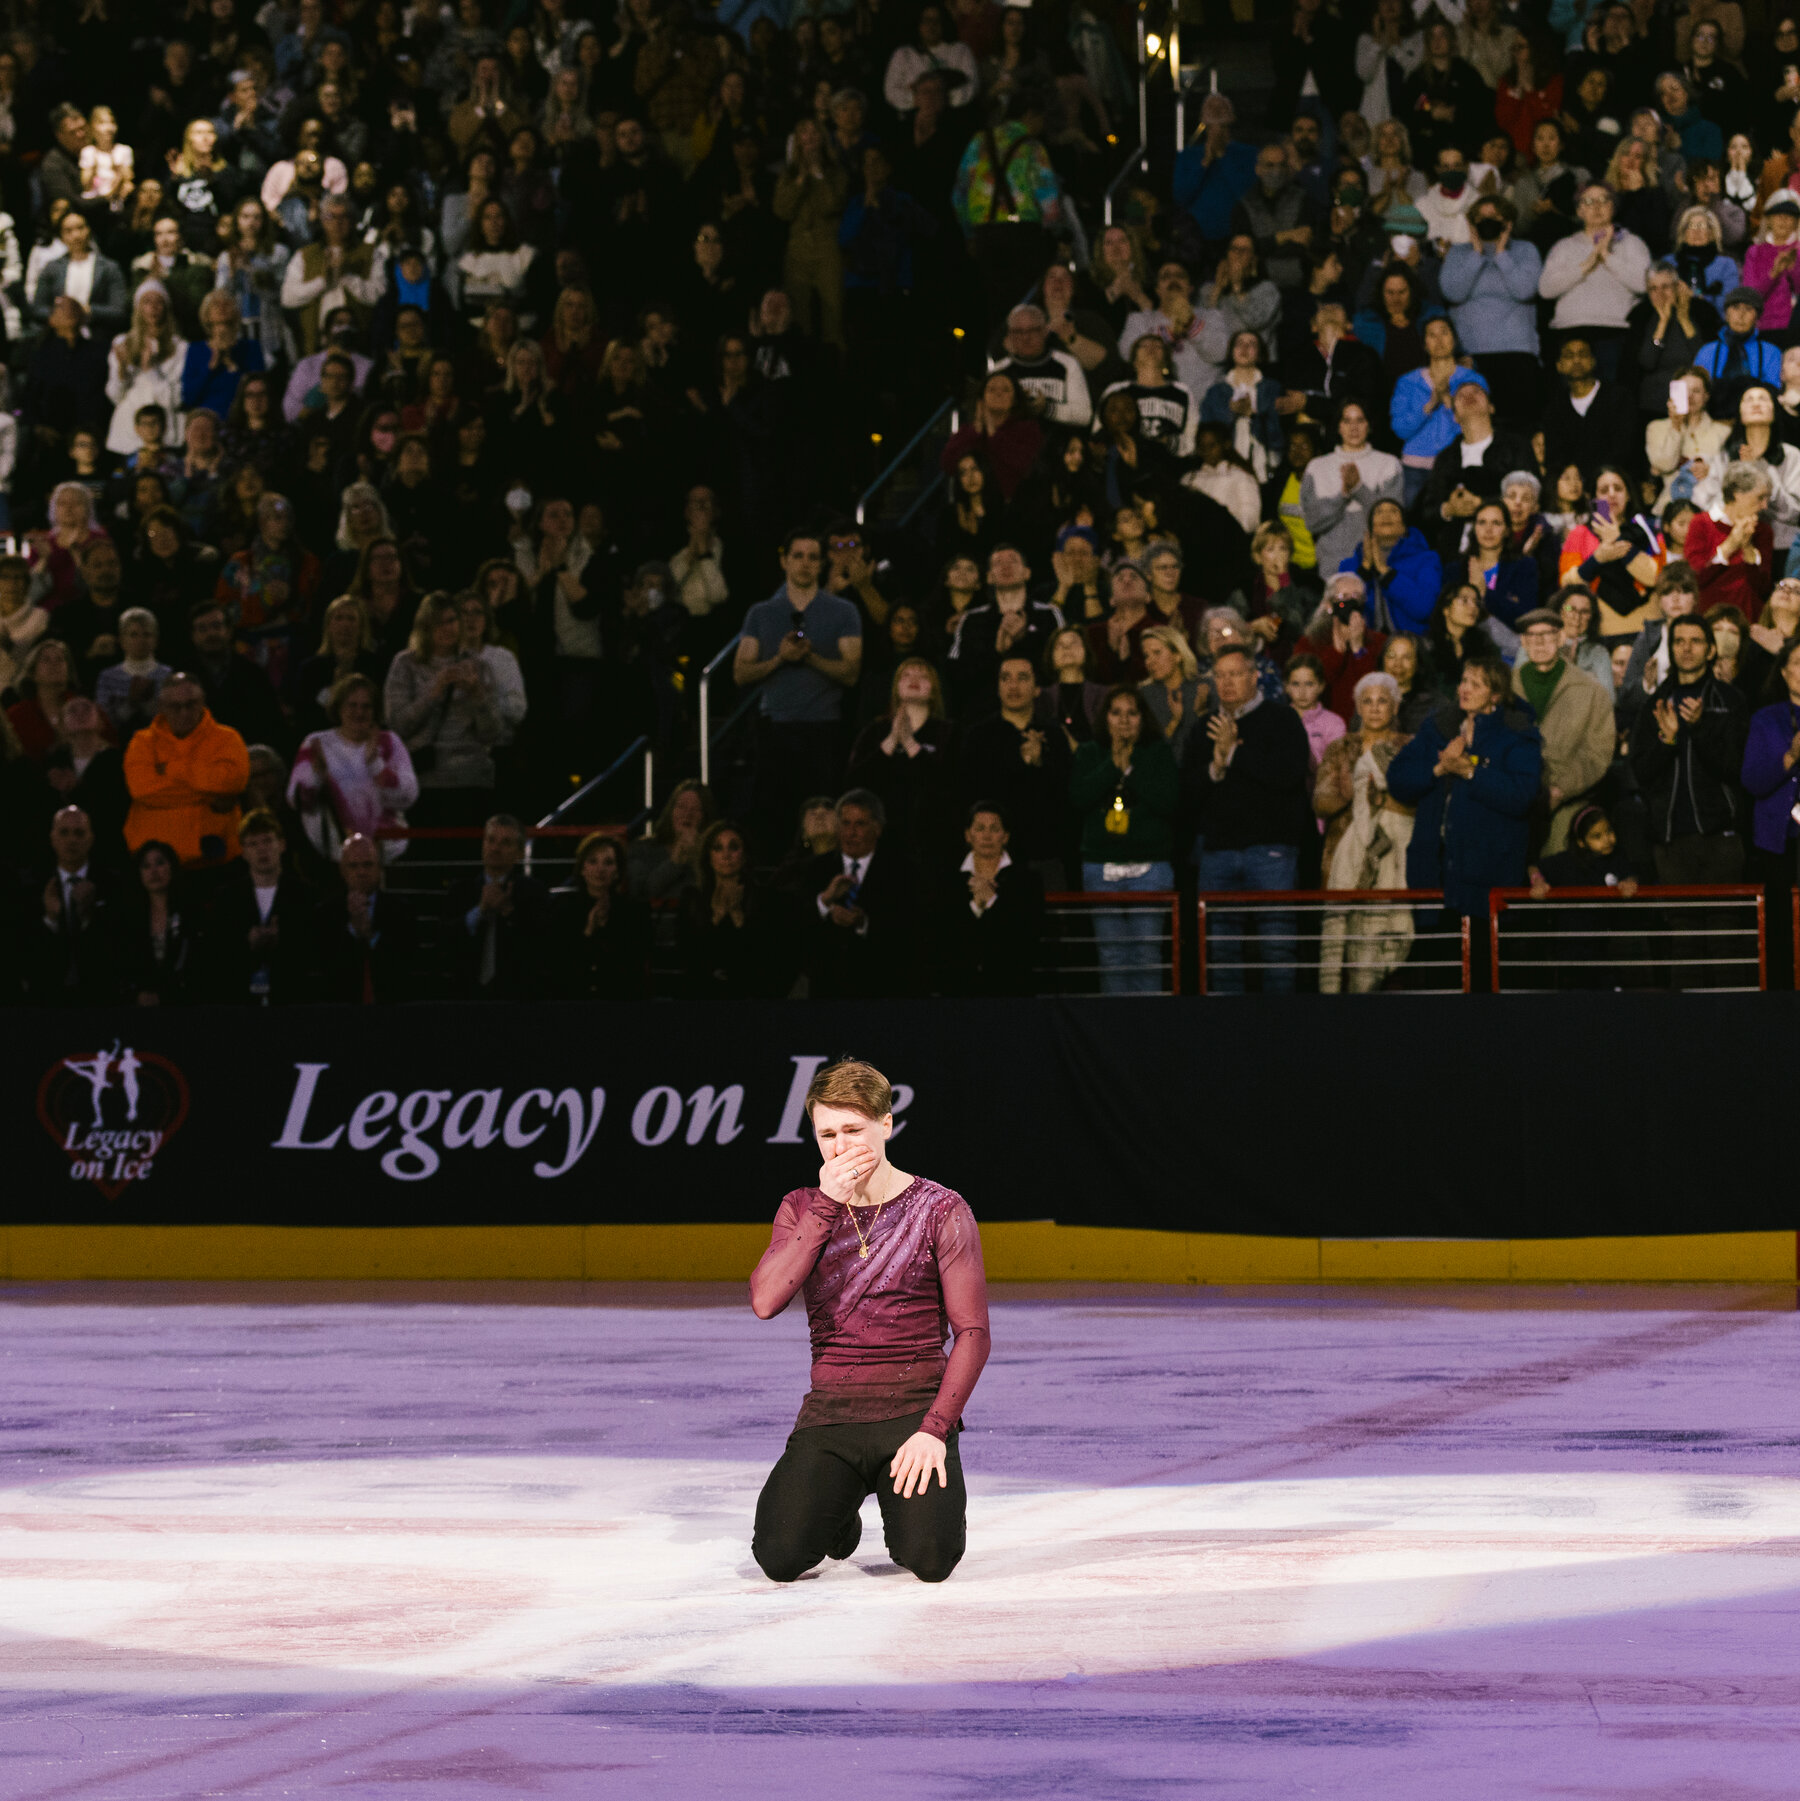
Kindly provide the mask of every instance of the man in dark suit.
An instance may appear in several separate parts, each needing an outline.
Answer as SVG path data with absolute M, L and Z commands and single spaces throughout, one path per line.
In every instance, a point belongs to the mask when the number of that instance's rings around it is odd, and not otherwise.
M 809 913 L 806 965 L 814 998 L 867 997 L 907 993 L 913 977 L 916 946 L 915 896 L 909 872 L 898 855 L 879 851 L 887 814 L 881 798 L 868 789 L 852 789 L 836 803 L 838 846 L 802 865 L 796 886 Z
M 55 863 L 39 895 L 36 926 L 27 925 L 27 954 L 23 960 L 27 997 L 38 1004 L 72 1006 L 109 1004 L 116 1000 L 116 924 L 120 899 L 112 877 L 94 856 L 94 832 L 88 816 L 80 807 L 64 806 L 53 817 L 49 838 Z
M 1487 390 L 1474 381 L 1455 389 L 1451 403 L 1460 433 L 1440 452 L 1416 504 L 1414 521 L 1440 555 L 1457 555 L 1464 527 L 1485 501 L 1500 499 L 1503 479 L 1514 471 L 1535 469 L 1535 460 L 1527 440 L 1498 429 Z
M 238 832 L 243 857 L 224 872 L 209 911 L 202 951 L 212 995 L 221 1002 L 266 1006 L 295 1004 L 313 999 L 316 979 L 315 892 L 297 877 L 283 871 L 287 843 L 278 817 L 266 809 L 255 809 L 246 816 Z
M 445 929 L 455 990 L 461 998 L 503 1001 L 538 999 L 544 992 L 547 972 L 544 952 L 549 932 L 550 900 L 542 886 L 519 870 L 525 843 L 524 825 L 512 815 L 496 814 L 486 822 L 482 847 L 483 875 L 456 884 L 449 892 Z
M 978 802 L 971 808 L 965 840 L 970 850 L 941 891 L 933 941 L 942 989 L 952 995 L 1017 996 L 1033 994 L 1043 924 L 1044 886 L 1036 872 L 1009 854 L 1009 833 L 1000 806 L 991 802 Z
M 319 995 L 322 1000 L 349 1004 L 390 1003 L 413 999 L 419 988 L 419 929 L 416 911 L 406 898 L 382 890 L 383 861 L 377 844 L 359 832 L 344 840 L 337 860 L 344 891 L 319 901 L 314 929 L 319 955 Z

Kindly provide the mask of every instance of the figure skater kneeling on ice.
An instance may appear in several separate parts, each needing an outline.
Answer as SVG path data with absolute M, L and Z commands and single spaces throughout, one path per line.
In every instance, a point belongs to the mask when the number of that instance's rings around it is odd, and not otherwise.
M 808 1090 L 806 1107 L 823 1160 L 817 1186 L 797 1189 L 783 1198 L 767 1250 L 750 1279 L 750 1302 L 759 1319 L 773 1318 L 804 1289 L 812 1342 L 811 1384 L 785 1450 L 763 1487 L 756 1512 L 752 1552 L 763 1571 L 775 1581 L 793 1581 L 825 1558 L 846 1559 L 860 1543 L 862 1500 L 877 1493 L 890 1558 L 925 1582 L 941 1582 L 956 1568 L 965 1548 L 965 1491 L 957 1443 L 962 1412 L 989 1354 L 988 1309 L 979 1236 L 968 1203 L 949 1189 L 894 1168 L 886 1154 L 893 1128 L 891 1084 L 866 1062 L 841 1061 L 820 1071 Z

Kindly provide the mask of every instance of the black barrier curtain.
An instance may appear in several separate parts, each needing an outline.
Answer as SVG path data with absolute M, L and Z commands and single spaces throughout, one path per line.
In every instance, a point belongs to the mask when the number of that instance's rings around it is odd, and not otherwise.
M 1800 996 L 1669 997 L 1619 994 L 1454 1009 L 1387 996 L 1278 1004 L 1146 1000 L 472 1008 L 11 1014 L 6 1038 L 4 1223 L 255 1223 L 320 1226 L 767 1221 L 785 1193 L 817 1178 L 800 1098 L 822 1062 L 854 1053 L 888 1072 L 901 1100 L 895 1162 L 962 1191 L 981 1219 L 1295 1236 L 1541 1237 L 1794 1228 L 1798 1214 L 1783 1118 L 1732 1128 L 1686 1074 L 1691 1046 L 1730 1046 L 1733 1065 L 1781 1081 L 1800 1035 Z

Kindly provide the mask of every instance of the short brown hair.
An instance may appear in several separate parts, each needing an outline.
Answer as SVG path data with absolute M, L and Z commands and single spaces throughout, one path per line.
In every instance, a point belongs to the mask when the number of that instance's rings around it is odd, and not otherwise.
M 842 1059 L 820 1070 L 807 1089 L 805 1104 L 809 1121 L 816 1106 L 821 1104 L 852 1109 L 873 1120 L 880 1120 L 892 1112 L 892 1089 L 888 1079 L 871 1065 L 855 1059 Z
M 244 838 L 270 832 L 285 841 L 285 833 L 277 814 L 266 808 L 256 808 L 245 815 L 239 828 L 240 843 Z

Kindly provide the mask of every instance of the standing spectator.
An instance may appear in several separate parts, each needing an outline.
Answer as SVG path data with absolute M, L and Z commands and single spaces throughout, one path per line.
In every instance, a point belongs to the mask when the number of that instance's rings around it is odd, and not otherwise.
M 300 746 L 287 792 L 287 801 L 300 815 L 309 841 L 322 858 L 335 863 L 346 840 L 359 834 L 373 843 L 382 828 L 406 826 L 406 812 L 418 799 L 419 783 L 406 745 L 396 733 L 377 727 L 379 691 L 370 676 L 352 671 L 334 683 L 326 707 L 329 728 L 309 735 Z M 381 846 L 389 861 L 405 852 L 405 840 L 390 840 Z
M 1295 887 L 1301 846 L 1316 829 L 1311 808 L 1311 755 L 1305 726 L 1291 707 L 1269 700 L 1259 692 L 1257 663 L 1246 646 L 1227 644 L 1214 653 L 1211 674 L 1218 696 L 1218 709 L 1189 743 L 1181 773 L 1197 831 L 1194 849 L 1201 892 L 1290 890 Z M 1292 994 L 1295 984 L 1294 915 L 1277 910 L 1258 910 L 1255 917 L 1262 991 Z M 1227 955 L 1222 942 L 1217 951 L 1209 949 L 1209 992 L 1243 993 L 1247 959 Z
M 1359 724 L 1326 748 L 1313 783 L 1313 805 L 1322 822 L 1329 821 L 1322 850 L 1323 885 L 1330 890 L 1397 890 L 1407 886 L 1406 867 L 1415 809 L 1395 798 L 1387 786 L 1388 769 L 1409 736 L 1397 724 L 1402 691 L 1393 675 L 1373 670 L 1356 682 L 1353 701 Z M 1414 934 L 1409 909 L 1365 906 L 1327 910 L 1321 928 L 1319 992 L 1373 993 L 1406 958 Z
M 52 259 L 39 274 L 32 300 L 32 315 L 39 324 L 47 324 L 55 302 L 64 296 L 76 300 L 85 310 L 88 325 L 102 343 L 125 329 L 129 301 L 124 274 L 117 264 L 95 250 L 90 224 L 80 212 L 72 210 L 64 216 L 57 232 L 65 253 Z
M 1340 565 L 1340 573 L 1357 577 L 1366 594 L 1365 619 L 1377 630 L 1425 631 L 1444 580 L 1444 564 L 1419 530 L 1408 526 L 1398 502 L 1388 498 L 1370 509 L 1368 532 L 1353 554 Z
M 299 878 L 284 871 L 286 842 L 276 814 L 259 808 L 245 814 L 240 832 L 242 855 L 226 873 L 210 907 L 203 946 L 207 988 L 219 1002 L 265 1006 L 291 1004 L 311 1000 L 316 969 L 313 934 L 315 895 Z
M 193 998 L 199 973 L 199 924 L 185 888 L 178 858 L 170 847 L 150 839 L 131 858 L 131 874 L 122 908 L 116 948 L 119 998 L 126 1005 L 148 1006 L 180 1004 Z
M 1749 717 L 1741 777 L 1753 807 L 1745 876 L 1765 887 L 1771 953 L 1770 986 L 1777 987 L 1792 973 L 1793 946 L 1789 898 L 1795 882 L 1796 841 L 1800 839 L 1800 825 L 1793 813 L 1800 796 L 1800 638 L 1788 638 L 1775 655 L 1772 685 L 1776 698 Z
M 590 1000 L 645 999 L 649 990 L 650 922 L 647 907 L 630 892 L 625 847 L 617 836 L 597 831 L 585 837 L 576 849 L 572 884 L 551 894 L 550 929 L 555 939 L 556 976 L 553 991 L 559 998 Z
M 938 914 L 937 958 L 943 992 L 954 995 L 1019 996 L 1033 993 L 1036 961 L 1042 932 L 1044 888 L 1035 870 L 1011 858 L 1005 817 L 996 804 L 976 802 L 970 810 L 964 837 L 969 849 L 953 876 L 944 884 Z
M 385 710 L 393 732 L 401 738 L 418 779 L 417 825 L 467 826 L 479 819 L 491 799 L 497 776 L 492 753 L 503 733 L 489 666 L 463 650 L 460 621 L 453 603 L 444 594 L 433 594 L 420 602 L 409 647 L 395 658 L 386 678 Z
M 1446 556 L 1458 549 L 1463 525 L 1473 518 L 1483 501 L 1498 501 L 1506 474 L 1533 466 L 1530 444 L 1495 426 L 1492 404 L 1484 387 L 1471 383 L 1454 390 L 1452 404 L 1460 434 L 1441 451 L 1417 503 L 1416 516 Z
M 1760 323 L 1763 300 L 1758 290 L 1745 284 L 1730 291 L 1723 304 L 1724 328 L 1716 339 L 1701 348 L 1695 358 L 1695 367 L 1703 371 L 1716 386 L 1752 379 L 1780 386 L 1781 349 L 1762 335 Z
M 1204 250 L 1216 252 L 1228 235 L 1235 207 L 1257 180 L 1257 153 L 1250 145 L 1234 140 L 1235 109 L 1225 93 L 1207 93 L 1201 104 L 1199 125 L 1192 142 L 1176 156 L 1172 193 L 1175 206 L 1185 209 L 1194 222 Z
M 675 896 L 694 885 L 699 875 L 701 839 L 717 814 L 711 791 L 695 778 L 679 781 L 671 791 L 648 836 L 629 847 L 626 884 L 641 899 L 652 903 Z
M 1065 849 L 1068 838 L 1068 784 L 1072 752 L 1066 735 L 1051 722 L 1039 721 L 1034 660 L 1022 653 L 1008 652 L 999 661 L 996 684 L 999 711 L 968 729 L 963 736 L 960 763 L 961 788 L 970 805 L 982 799 L 992 802 L 1007 825 L 1010 855 L 1037 873 L 1043 888 L 1054 893 L 1066 887 Z
M 1540 421 L 1545 443 L 1545 467 L 1559 471 L 1574 463 L 1590 483 L 1601 464 L 1621 464 L 1628 473 L 1642 468 L 1636 404 L 1626 382 L 1597 379 L 1597 362 L 1591 346 L 1577 333 L 1564 338 L 1554 367 L 1565 388 L 1550 400 Z
M 886 815 L 884 834 L 891 854 L 917 866 L 946 842 L 954 809 L 955 771 L 952 734 L 936 669 L 925 658 L 911 657 L 898 664 L 891 680 L 888 711 L 866 726 L 853 747 L 849 767 L 850 783 L 879 795 Z
M 1037 460 L 1043 443 L 1042 429 L 1025 410 L 1022 388 L 1011 370 L 992 370 L 985 379 L 970 422 L 951 435 L 939 457 L 944 473 L 954 475 L 962 458 L 974 451 L 983 456 L 1003 499 L 1008 503 Z
M 1430 477 L 1437 455 L 1459 435 L 1452 397 L 1466 382 L 1486 386 L 1486 378 L 1463 365 L 1457 358 L 1457 336 L 1449 321 L 1439 318 L 1425 321 L 1420 331 L 1427 360 L 1424 365 L 1404 374 L 1395 382 L 1390 401 L 1390 422 L 1394 434 L 1402 440 L 1403 503 L 1410 508 Z M 1534 356 L 1530 363 L 1532 391 L 1535 395 L 1538 367 Z
M 37 1004 L 62 1006 L 103 1005 L 113 1000 L 117 983 L 115 926 L 120 900 L 115 884 L 94 856 L 94 833 L 87 815 L 77 806 L 64 806 L 55 813 L 49 835 L 54 864 L 42 888 L 37 928 L 27 936 L 23 961 L 25 994 Z
M 1100 736 L 1075 748 L 1069 795 L 1079 820 L 1083 886 L 1089 893 L 1141 893 L 1173 890 L 1174 825 L 1179 795 L 1178 769 L 1162 735 L 1151 728 L 1138 695 L 1131 687 L 1114 686 L 1099 713 Z M 1102 908 L 1094 916 L 1102 994 L 1155 993 L 1163 989 L 1156 944 L 1162 933 L 1162 920 L 1152 908 Z
M 125 757 L 125 774 L 132 801 L 125 834 L 127 846 L 134 851 L 151 838 L 170 845 L 186 866 L 226 861 L 238 855 L 239 800 L 249 782 L 249 757 L 243 737 L 211 716 L 200 681 L 180 673 L 162 684 L 155 722 L 132 738 Z
M 1540 733 L 1543 792 L 1546 817 L 1541 834 L 1533 833 L 1543 854 L 1555 854 L 1568 846 L 1571 820 L 1591 798 L 1612 765 L 1618 744 L 1610 690 L 1564 657 L 1562 617 L 1548 608 L 1527 611 L 1516 623 L 1523 654 L 1513 670 L 1512 693 L 1530 706 Z
M 1053 633 L 1063 627 L 1063 615 L 1053 603 L 1031 599 L 1032 569 L 1016 546 L 1004 542 L 996 544 L 988 560 L 989 601 L 970 607 L 960 615 L 947 660 L 947 671 L 960 704 L 982 704 L 993 691 L 999 659 L 1015 651 L 1037 662 Z
M 485 822 L 481 846 L 482 874 L 453 885 L 447 897 L 445 930 L 450 941 L 450 961 L 454 990 L 460 998 L 493 1001 L 535 1000 L 545 992 L 546 955 L 550 940 L 550 899 L 536 879 L 520 872 L 526 838 L 522 824 L 511 815 L 495 814 Z
M 118 617 L 118 661 L 98 671 L 93 695 L 121 744 L 126 743 L 136 731 L 148 727 L 156 711 L 159 691 L 174 671 L 157 657 L 158 628 L 154 614 L 144 608 L 125 609 Z
M 1557 243 L 1547 255 L 1538 287 L 1542 298 L 1556 302 L 1551 328 L 1559 334 L 1580 331 L 1593 348 L 1603 378 L 1612 379 L 1617 373 L 1621 348 L 1633 306 L 1645 292 L 1650 258 L 1643 240 L 1615 224 L 1612 191 L 1596 181 L 1581 190 L 1577 203 L 1581 230 Z
M 412 999 L 418 991 L 421 962 L 417 911 L 408 899 L 383 889 L 384 860 L 375 843 L 357 834 L 344 840 L 337 857 L 343 892 L 320 900 L 312 927 L 317 957 L 318 999 L 348 1004 L 396 1003 Z
M 1404 475 L 1399 460 L 1370 444 L 1370 419 L 1358 403 L 1348 400 L 1338 412 L 1339 449 L 1310 461 L 1302 482 L 1301 503 L 1321 569 L 1334 573 L 1351 561 L 1367 537 L 1372 510 L 1382 501 L 1401 501 Z
M 205 406 L 221 420 L 230 413 L 239 383 L 246 372 L 262 372 L 265 367 L 262 345 L 258 340 L 244 337 L 236 295 L 229 289 L 214 289 L 200 304 L 200 321 L 206 338 L 188 346 L 182 376 L 182 405 L 190 411 Z
M 1203 708 L 1211 699 L 1211 687 L 1199 677 L 1197 659 L 1186 636 L 1178 626 L 1152 625 L 1142 633 L 1141 645 L 1147 676 L 1138 689 L 1152 725 L 1162 733 L 1179 766 Z
M 1748 703 L 1735 688 L 1715 678 L 1711 666 L 1715 652 L 1712 626 L 1705 618 L 1691 614 L 1672 620 L 1668 632 L 1669 673 L 1637 715 L 1630 734 L 1629 762 L 1645 801 L 1658 879 L 1663 884 L 1729 884 L 1741 880 L 1744 863 L 1742 828 L 1747 810 L 1740 785 L 1749 723 Z
M 1702 607 L 1726 604 L 1737 607 L 1747 623 L 1760 617 L 1775 577 L 1772 527 L 1764 514 L 1773 489 L 1767 469 L 1758 462 L 1732 463 L 1723 476 L 1720 504 L 1713 511 L 1696 514 L 1688 531 L 1685 558 L 1698 577 Z
M 759 844 L 771 861 L 784 840 L 799 802 L 807 795 L 835 785 L 844 696 L 859 680 L 863 648 L 861 617 L 855 605 L 820 589 L 824 545 L 818 532 L 795 529 L 781 551 L 785 582 L 770 598 L 749 608 L 735 655 L 733 674 L 737 686 L 758 688 L 758 748 L 754 804 Z
M 787 896 L 752 879 L 744 834 L 731 821 L 719 820 L 709 827 L 700 841 L 698 884 L 683 895 L 678 924 L 678 941 L 686 993 L 693 998 L 775 998 L 787 992 L 795 971 L 794 932 Z
M 1407 854 L 1407 887 L 1442 889 L 1445 913 L 1454 922 L 1466 917 L 1485 918 L 1490 888 L 1523 886 L 1527 871 L 1530 814 L 1540 792 L 1542 757 L 1537 729 L 1524 711 L 1503 706 L 1511 685 L 1509 672 L 1499 658 L 1481 653 L 1465 660 L 1454 700 L 1425 721 L 1388 767 L 1388 792 L 1417 811 Z M 1471 932 L 1475 987 L 1487 986 L 1487 933 Z
M 1632 310 L 1630 334 L 1620 362 L 1620 380 L 1630 380 L 1635 371 L 1639 412 L 1649 420 L 1647 444 L 1653 470 L 1666 476 L 1674 465 L 1657 461 L 1656 435 L 1666 423 L 1678 430 L 1688 417 L 1670 408 L 1671 383 L 1692 373 L 1710 390 L 1710 380 L 1692 368 L 1696 356 L 1717 333 L 1719 318 L 1712 306 L 1696 299 L 1673 266 L 1660 262 L 1648 271 L 1646 297 Z

